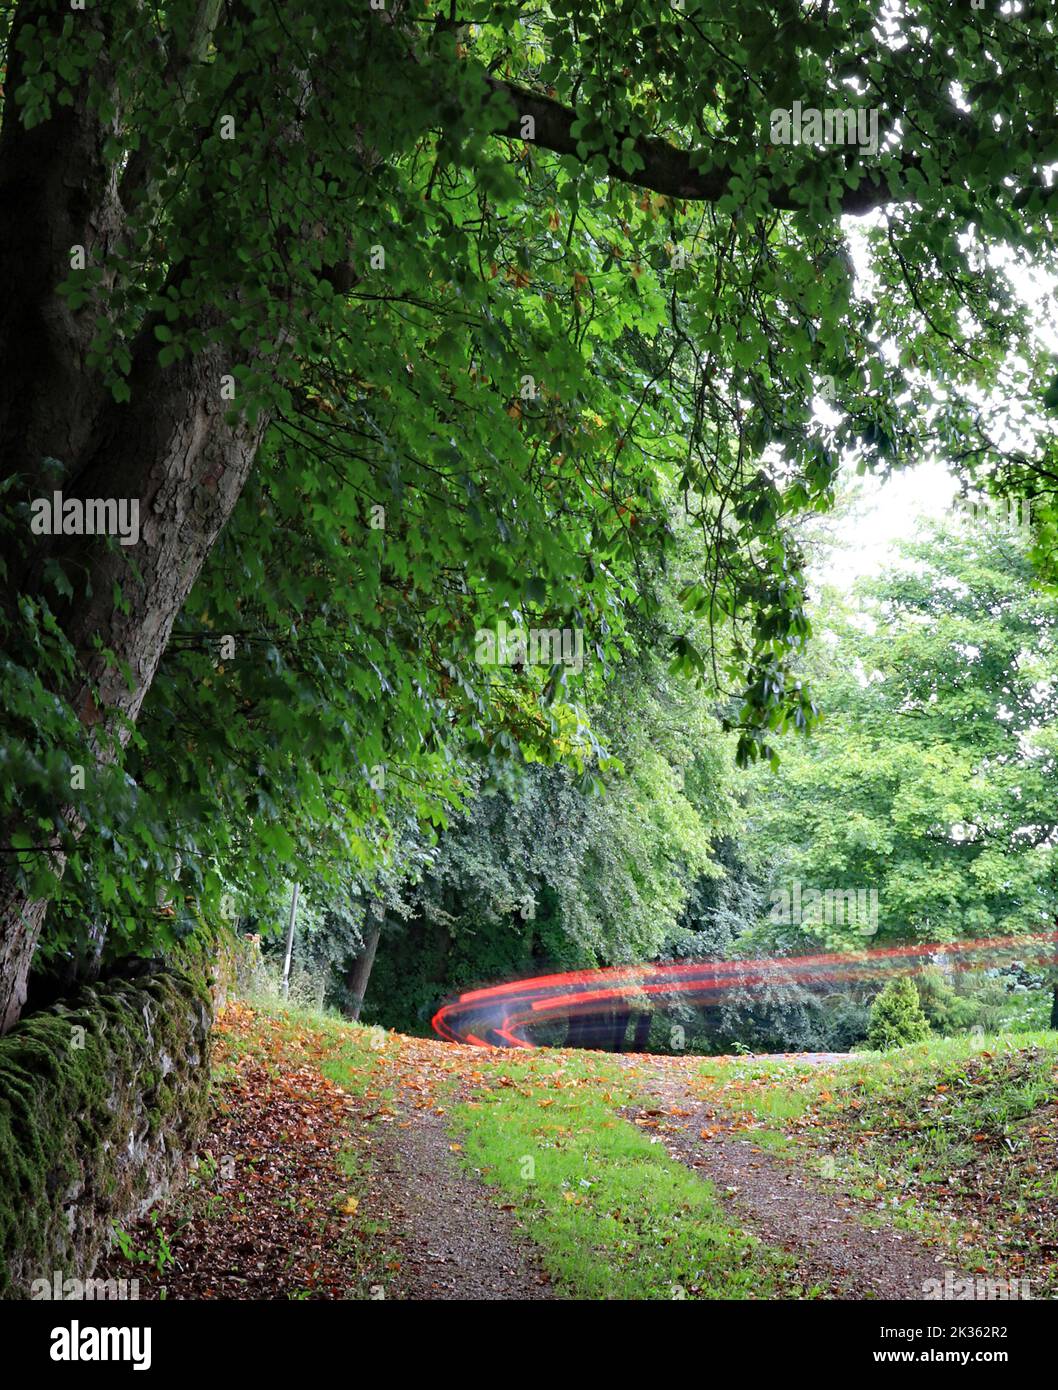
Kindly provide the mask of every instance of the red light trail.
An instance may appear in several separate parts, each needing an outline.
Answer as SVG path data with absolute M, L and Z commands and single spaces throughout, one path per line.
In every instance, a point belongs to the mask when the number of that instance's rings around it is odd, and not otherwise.
M 446 1041 L 477 1046 L 535 1047 L 524 1031 L 543 1022 L 602 1014 L 619 1008 L 642 1011 L 663 1005 L 668 997 L 691 1005 L 714 1004 L 735 989 L 761 989 L 767 986 L 832 984 L 876 978 L 889 973 L 911 973 L 928 967 L 936 956 L 955 957 L 953 969 L 963 970 L 997 963 L 989 958 L 1011 950 L 1022 956 L 1052 953 L 1058 932 L 946 943 L 919 943 L 844 953 L 826 953 L 787 958 L 756 958 L 722 961 L 674 961 L 549 974 L 466 992 L 442 1005 L 432 1020 L 433 1030 Z

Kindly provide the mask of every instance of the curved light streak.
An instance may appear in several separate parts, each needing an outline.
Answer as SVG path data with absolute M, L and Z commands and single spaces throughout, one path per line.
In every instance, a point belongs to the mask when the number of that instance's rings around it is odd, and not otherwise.
M 942 943 L 919 943 L 844 953 L 826 953 L 784 958 L 758 958 L 723 961 L 674 961 L 549 974 L 468 991 L 444 1003 L 432 1019 L 433 1030 L 446 1041 L 482 1047 L 492 1046 L 531 1048 L 537 1046 L 525 1033 L 542 1022 L 610 1013 L 617 1008 L 641 1011 L 663 1006 L 668 998 L 692 1005 L 716 1003 L 730 990 L 762 990 L 769 986 L 830 984 L 875 978 L 881 974 L 910 973 L 926 968 L 937 954 L 956 958 L 952 968 L 962 970 L 996 963 L 986 958 L 1012 949 L 1022 955 L 1053 952 L 1058 932 Z

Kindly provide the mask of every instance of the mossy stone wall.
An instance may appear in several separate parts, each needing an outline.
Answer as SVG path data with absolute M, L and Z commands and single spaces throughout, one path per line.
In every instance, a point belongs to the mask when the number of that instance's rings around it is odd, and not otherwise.
M 208 1102 L 211 1007 L 207 989 L 172 971 L 163 970 L 136 980 L 107 981 L 23 1020 L 0 1040 L 0 1298 L 27 1297 L 31 1281 L 62 1271 L 65 1277 L 89 1278 L 114 1226 L 136 1219 L 166 1192 L 194 1153 L 205 1122 Z

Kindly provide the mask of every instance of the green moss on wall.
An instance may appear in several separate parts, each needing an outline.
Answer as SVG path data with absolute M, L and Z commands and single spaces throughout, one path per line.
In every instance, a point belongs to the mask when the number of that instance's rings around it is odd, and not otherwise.
M 0 1297 L 25 1297 L 30 1283 L 59 1269 L 69 1276 L 87 1277 L 108 1239 L 113 1222 L 131 1220 L 165 1190 L 194 1149 L 205 1120 L 208 1094 L 209 999 L 202 985 L 165 970 L 140 980 L 111 982 L 86 989 L 80 997 L 24 1019 L 0 1041 Z

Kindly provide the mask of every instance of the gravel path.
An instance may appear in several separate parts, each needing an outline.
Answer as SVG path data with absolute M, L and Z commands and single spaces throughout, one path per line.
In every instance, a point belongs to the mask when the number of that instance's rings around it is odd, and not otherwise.
M 715 1111 L 688 1090 L 683 1075 L 660 1059 L 638 1056 L 628 1061 L 636 1069 L 636 1086 L 657 1100 L 660 1111 L 630 1113 L 630 1119 L 650 1114 L 659 1122 L 658 1134 L 672 1156 L 712 1182 L 730 1212 L 753 1234 L 793 1255 L 805 1288 L 818 1287 L 841 1299 L 923 1300 L 930 1280 L 944 1281 L 951 1257 L 925 1246 L 909 1233 L 863 1225 L 857 1215 L 864 1209 L 853 1200 L 823 1186 L 795 1164 L 774 1157 L 747 1141 L 719 1134 L 703 1139 L 701 1130 L 715 1127 Z M 786 1059 L 821 1063 L 841 1058 L 824 1054 L 806 1054 Z M 953 1269 L 954 1278 L 965 1277 Z
M 371 1161 L 370 1181 L 375 1210 L 383 1212 L 391 1225 L 386 1244 L 395 1247 L 401 1266 L 395 1277 L 396 1296 L 411 1300 L 537 1300 L 557 1297 L 529 1239 L 520 1232 L 514 1213 L 497 1204 L 486 1186 L 461 1167 L 442 1117 L 425 1107 L 399 1107 L 390 1123 L 373 1126 L 367 1142 Z
M 950 1257 L 927 1247 L 910 1234 L 862 1225 L 863 1208 L 792 1164 L 768 1154 L 749 1141 L 718 1133 L 703 1139 L 701 1130 L 716 1130 L 714 1110 L 690 1091 L 686 1066 L 669 1058 L 630 1055 L 620 1059 L 634 1071 L 636 1087 L 659 1108 L 628 1112 L 627 1118 L 646 1120 L 673 1157 L 712 1182 L 732 1217 L 751 1233 L 792 1255 L 801 1284 L 838 1299 L 924 1300 L 930 1279 L 943 1281 Z M 371 1161 L 372 1206 L 389 1220 L 388 1240 L 401 1262 L 389 1295 L 416 1300 L 537 1300 L 557 1297 L 513 1211 L 498 1205 L 488 1188 L 460 1165 L 443 1117 L 414 1093 L 406 1093 L 382 1123 L 373 1123 L 363 1136 Z M 817 1065 L 840 1064 L 846 1054 L 793 1054 L 740 1060 L 786 1060 Z

